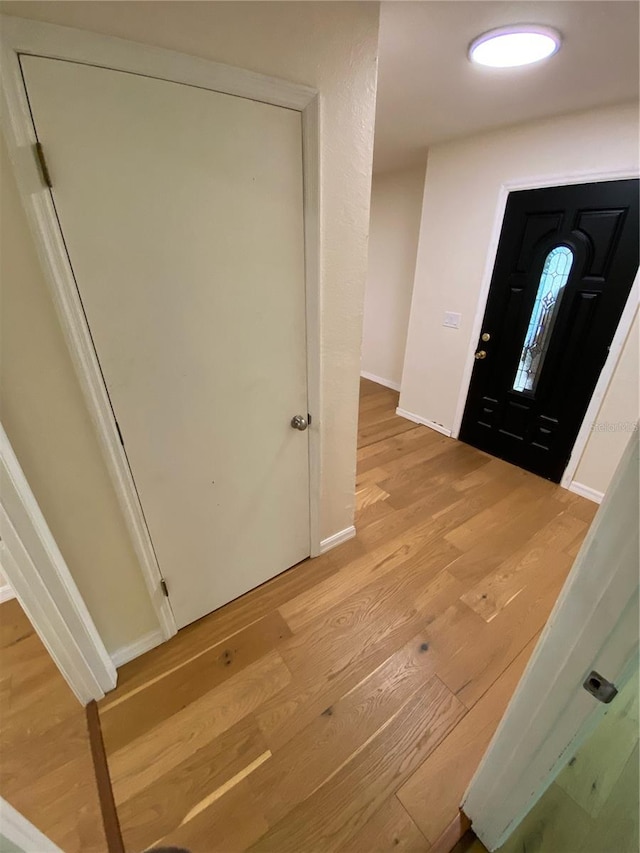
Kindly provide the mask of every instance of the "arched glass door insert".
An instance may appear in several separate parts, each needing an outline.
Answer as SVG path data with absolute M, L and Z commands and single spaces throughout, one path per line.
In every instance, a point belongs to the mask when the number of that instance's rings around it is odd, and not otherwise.
M 540 279 L 513 386 L 513 391 L 534 393 L 540 376 L 565 287 L 569 277 L 574 257 L 572 250 L 568 246 L 561 245 L 552 249 L 547 256 Z

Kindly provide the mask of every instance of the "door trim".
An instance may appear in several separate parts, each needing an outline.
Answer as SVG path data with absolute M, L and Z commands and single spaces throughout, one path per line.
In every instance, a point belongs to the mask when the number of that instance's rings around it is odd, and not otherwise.
M 25 477 L 5 432 L 0 423 L 0 537 L 0 560 L 2 568 L 22 607 L 61 673 L 80 702 L 85 705 L 92 700 L 98 700 L 116 686 L 117 673 L 86 606 Z
M 474 356 L 481 331 L 503 223 L 508 196 L 510 192 L 616 180 L 635 179 L 640 177 L 639 170 L 620 169 L 576 172 L 539 176 L 503 182 L 500 187 L 493 226 L 487 252 L 484 270 L 473 323 L 451 435 L 458 440 L 475 362 Z M 591 424 L 594 420 L 611 381 L 640 303 L 640 270 L 635 279 L 617 328 L 608 354 L 573 446 L 571 456 L 563 474 L 560 484 L 564 489 L 572 489 L 574 476 L 591 432 Z
M 306 298 L 308 411 L 314 416 L 309 433 L 310 509 L 310 556 L 320 554 L 321 443 L 322 439 L 320 325 L 320 234 L 319 145 L 320 122 L 319 95 L 316 89 L 168 50 L 90 32 L 2 15 L 1 44 L 3 127 L 18 186 L 44 273 L 48 282 L 78 378 L 99 437 L 104 457 L 139 561 L 149 596 L 165 640 L 178 631 L 169 602 L 161 590 L 161 573 L 134 482 L 122 444 L 69 261 L 49 190 L 45 187 L 32 149 L 36 140 L 18 57 L 23 53 L 93 65 L 194 86 L 296 110 L 301 113 L 303 152 L 305 280 Z
M 64 853 L 61 849 L 18 811 L 6 800 L 0 797 L 0 822 L 3 835 L 21 851 L 30 851 L 37 850 L 43 853 Z

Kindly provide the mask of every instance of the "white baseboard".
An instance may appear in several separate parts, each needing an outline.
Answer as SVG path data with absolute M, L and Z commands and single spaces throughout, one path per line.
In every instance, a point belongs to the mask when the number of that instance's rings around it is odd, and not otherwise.
M 15 594 L 13 590 L 9 584 L 5 584 L 0 587 L 0 604 L 15 598 Z
M 568 490 L 590 500 L 599 504 L 603 501 L 604 493 L 573 480 L 568 486 Z
M 360 376 L 375 383 L 399 392 L 400 390 L 400 383 L 394 382 L 390 380 L 381 377 L 366 371 L 361 371 Z
M 111 658 L 114 664 L 117 668 L 131 661 L 164 642 L 165 638 L 161 630 L 159 629 L 142 636 L 142 637 L 133 643 L 120 648 L 111 654 Z
M 325 539 L 321 540 L 320 545 L 320 555 L 351 539 L 356 536 L 356 531 L 355 526 L 351 525 L 351 526 Z
M 404 418 L 421 425 L 423 425 L 431 429 L 448 437 L 451 437 L 451 431 L 442 425 L 419 416 L 398 407 L 396 410 L 397 415 Z

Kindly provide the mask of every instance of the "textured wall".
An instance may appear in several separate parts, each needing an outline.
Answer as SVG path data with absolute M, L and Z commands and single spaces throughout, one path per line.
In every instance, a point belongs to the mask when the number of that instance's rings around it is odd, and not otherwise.
M 372 190 L 369 244 L 369 257 L 365 301 L 361 371 L 380 378 L 398 387 L 401 380 L 410 310 L 424 187 L 425 167 L 423 162 L 419 167 L 374 174 Z

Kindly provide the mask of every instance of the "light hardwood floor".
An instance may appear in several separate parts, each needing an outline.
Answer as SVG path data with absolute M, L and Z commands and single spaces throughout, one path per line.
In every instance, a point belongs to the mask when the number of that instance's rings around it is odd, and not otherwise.
M 73 695 L 15 598 L 0 605 L 0 794 L 66 853 L 104 853 L 107 848 L 104 834 L 84 709 Z
M 459 800 L 515 687 L 596 510 L 595 505 L 533 475 L 394 415 L 398 394 L 362 380 L 357 483 L 357 538 L 314 560 L 306 562 L 180 632 L 174 639 L 121 669 L 118 688 L 102 701 L 99 712 L 126 850 L 138 852 L 155 843 L 182 845 L 197 853 L 250 850 L 283 853 L 427 851 L 456 818 Z

